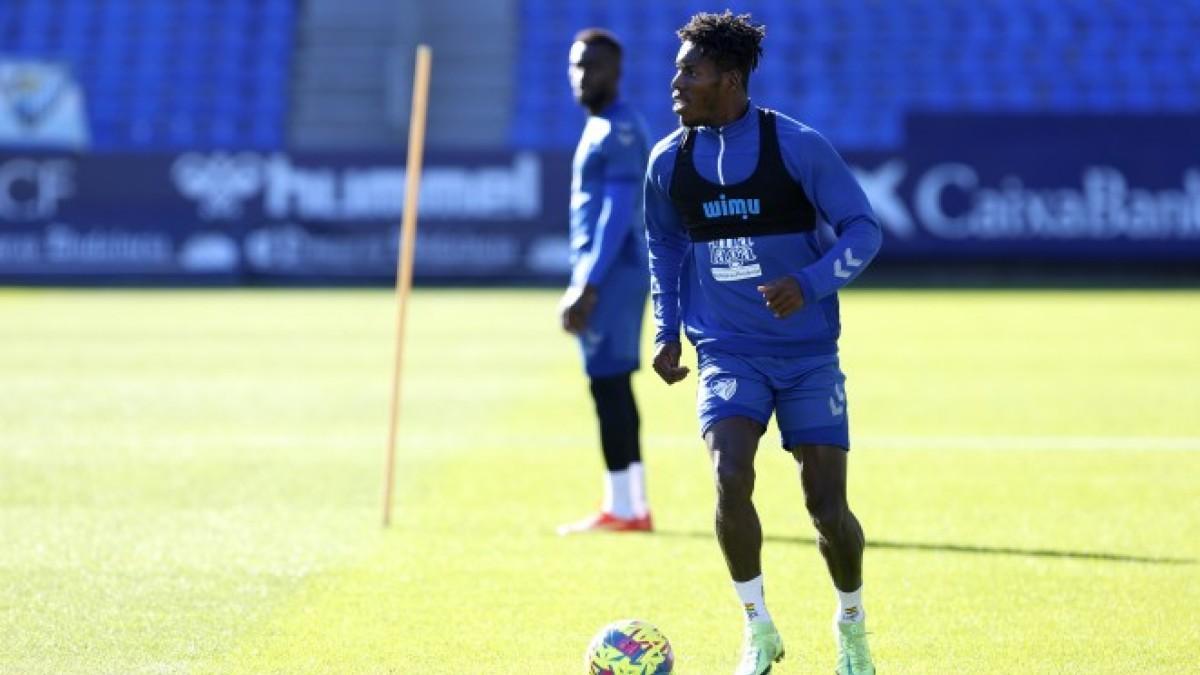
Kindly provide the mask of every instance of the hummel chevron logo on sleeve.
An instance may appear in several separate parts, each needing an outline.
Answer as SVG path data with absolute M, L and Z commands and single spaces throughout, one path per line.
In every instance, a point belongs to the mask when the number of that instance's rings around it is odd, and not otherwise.
M 852 269 L 858 268 L 863 264 L 863 260 L 858 258 L 853 257 L 852 249 L 848 248 L 844 251 L 845 267 Z M 834 262 L 834 275 L 839 278 L 844 279 L 851 277 L 851 272 L 843 267 L 841 258 Z

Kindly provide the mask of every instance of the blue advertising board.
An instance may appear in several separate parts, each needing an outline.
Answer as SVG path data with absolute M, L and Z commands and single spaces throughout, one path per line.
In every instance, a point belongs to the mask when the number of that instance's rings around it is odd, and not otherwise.
M 405 183 L 403 155 L 299 155 L 216 152 L 176 155 L 36 155 L 0 156 L 0 278 L 10 281 L 128 278 L 151 281 L 274 282 L 382 282 L 394 279 Z M 415 275 L 428 280 L 469 281 L 565 278 L 567 269 L 566 221 L 570 158 L 566 154 L 497 152 L 460 154 L 435 153 L 427 158 L 422 180 Z
M 893 155 L 847 156 L 885 229 L 885 244 L 879 260 L 1034 262 L 1150 263 L 1160 261 L 1200 263 L 1200 116 L 1092 117 L 950 116 L 915 116 L 908 120 L 905 151 Z
M 401 154 L 310 154 L 207 152 L 159 155 L 0 154 L 0 281 L 21 283 L 121 280 L 179 283 L 386 283 L 394 279 L 399 223 L 404 202 L 405 171 Z M 938 265 L 977 262 L 1200 263 L 1200 120 L 1194 117 L 923 117 L 909 120 L 906 147 L 898 152 L 845 155 L 885 227 L 885 243 L 878 262 L 915 261 Z M 525 281 L 564 282 L 567 275 L 567 217 L 571 158 L 565 153 L 494 151 L 429 154 L 422 180 L 415 271 L 418 280 L 475 283 Z

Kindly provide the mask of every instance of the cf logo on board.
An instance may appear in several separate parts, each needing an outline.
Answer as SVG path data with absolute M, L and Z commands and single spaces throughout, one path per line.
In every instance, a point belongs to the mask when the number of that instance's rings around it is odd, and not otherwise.
M 75 194 L 74 174 L 75 167 L 72 161 L 64 159 L 39 159 L 17 158 L 0 163 L 0 218 L 12 221 L 31 221 L 48 219 L 57 215 L 60 203 Z

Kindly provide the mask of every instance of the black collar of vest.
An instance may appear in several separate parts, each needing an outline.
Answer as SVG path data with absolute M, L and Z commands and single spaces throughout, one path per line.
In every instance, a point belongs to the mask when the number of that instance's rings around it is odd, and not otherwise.
M 779 146 L 776 112 L 757 107 L 759 128 L 756 168 L 747 179 L 734 184 L 721 185 L 704 179 L 695 168 L 694 148 L 697 130 L 688 128 L 676 154 L 669 194 L 685 225 L 690 238 L 695 242 L 728 238 L 804 232 L 816 229 L 815 209 L 801 186 L 788 172 Z

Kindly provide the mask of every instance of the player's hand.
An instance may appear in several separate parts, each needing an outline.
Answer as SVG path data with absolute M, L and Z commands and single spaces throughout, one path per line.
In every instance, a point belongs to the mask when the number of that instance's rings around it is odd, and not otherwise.
M 588 284 L 583 286 L 572 286 L 567 289 L 559 303 L 561 325 L 566 332 L 577 335 L 582 333 L 587 327 L 589 318 L 598 300 L 598 292 L 594 286 Z
M 757 286 L 757 290 L 762 294 L 766 305 L 776 318 L 784 318 L 802 308 L 805 304 L 802 290 L 797 280 L 789 274 L 762 285 Z
M 690 371 L 686 366 L 681 366 L 680 362 L 682 349 L 679 341 L 657 343 L 653 360 L 653 370 L 668 384 L 673 384 L 684 379 Z

